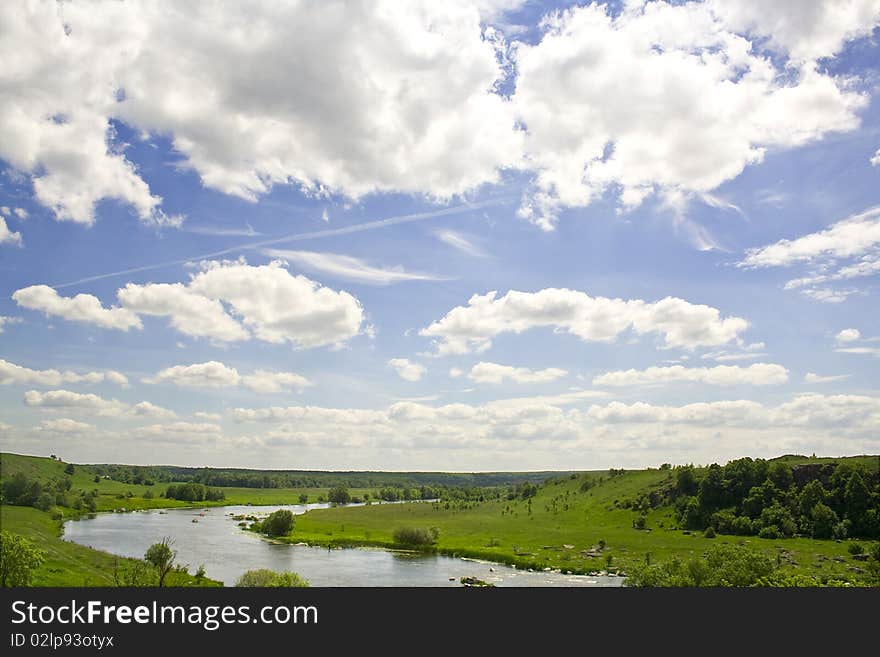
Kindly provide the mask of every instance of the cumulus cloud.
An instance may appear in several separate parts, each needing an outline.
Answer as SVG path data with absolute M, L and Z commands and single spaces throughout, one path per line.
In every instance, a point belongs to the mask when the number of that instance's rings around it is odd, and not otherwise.
M 48 3 L 21 10 L 6 6 L 2 22 L 7 27 L 0 52 L 10 79 L 0 99 L 0 157 L 32 176 L 37 200 L 54 211 L 58 219 L 92 223 L 96 201 L 110 197 L 131 205 L 143 220 L 161 220 L 160 201 L 114 141 L 111 120 L 121 120 L 142 132 L 165 134 L 205 186 L 252 201 L 276 184 L 295 184 L 315 195 L 338 192 L 356 198 L 371 192 L 402 190 L 444 199 L 498 179 L 500 170 L 518 163 L 522 149 L 510 101 L 493 92 L 504 73 L 496 56 L 496 41 L 483 36 L 480 7 L 470 3 L 329 2 L 314 4 L 258 3 L 243 7 L 222 4 L 199 6 L 182 3 L 168 9 L 148 2 L 102 3 L 99 7 Z M 333 85 L 313 84 L 313 80 L 335 80 Z
M 22 246 L 22 238 L 20 232 L 14 232 L 9 229 L 4 218 L 0 216 L 0 244 L 12 244 L 18 246 Z
M 242 377 L 242 382 L 245 386 L 258 393 L 272 393 L 281 392 L 285 390 L 301 390 L 306 387 L 313 385 L 308 379 L 298 374 L 290 372 L 277 372 L 259 369 L 251 373 Z
M 32 390 L 27 391 L 24 396 L 24 404 L 29 407 L 55 411 L 79 412 L 85 415 L 114 418 L 137 417 L 174 417 L 174 412 L 145 401 L 132 405 L 113 399 L 106 399 L 97 395 L 78 393 L 62 389 L 43 392 Z
M 61 419 L 46 420 L 41 422 L 39 429 L 46 432 L 65 434 L 79 434 L 94 431 L 95 427 L 93 425 L 68 418 L 59 418 Z
M 686 382 L 720 386 L 735 385 L 778 385 L 788 382 L 788 370 L 779 364 L 756 363 L 747 367 L 718 365 L 714 367 L 686 367 L 679 365 L 664 367 L 652 367 L 642 370 L 634 369 L 608 372 L 593 378 L 593 386 L 615 386 L 661 385 L 676 382 Z
M 840 331 L 836 336 L 836 340 L 841 343 L 845 343 L 858 341 L 861 337 L 861 332 L 857 329 L 852 328 L 848 328 Z
M 27 220 L 30 214 L 23 208 L 17 207 L 13 210 L 13 214 L 21 221 Z
M 105 371 L 93 371 L 80 374 L 72 371 L 61 371 L 53 369 L 43 370 L 36 370 L 22 366 L 0 359 L 0 384 L 6 385 L 21 384 L 48 386 L 55 386 L 65 383 L 99 383 L 105 380 L 118 385 L 125 386 L 128 382 L 126 376 L 113 370 Z
M 870 158 L 870 162 L 872 166 L 880 166 L 880 149 L 878 149 L 874 155 L 874 156 Z
M 592 297 L 583 292 L 566 289 L 549 288 L 534 292 L 510 291 L 499 299 L 495 291 L 471 297 L 467 305 L 454 308 L 442 318 L 420 331 L 420 335 L 436 339 L 438 354 L 460 354 L 485 351 L 491 346 L 493 338 L 502 333 L 520 333 L 532 328 L 548 327 L 567 332 L 585 341 L 612 342 L 625 332 L 632 330 L 638 335 L 657 333 L 662 334 L 665 346 L 691 349 L 702 346 L 715 346 L 735 341 L 750 326 L 746 320 L 738 317 L 722 318 L 718 309 L 709 306 L 692 304 L 682 299 L 668 297 L 656 302 Z
M 222 418 L 221 414 L 206 412 L 200 412 L 202 411 L 193 413 L 195 418 L 203 420 L 214 423 L 219 422 Z
M 72 297 L 62 297 L 51 287 L 44 285 L 36 285 L 20 289 L 13 293 L 12 298 L 20 307 L 42 312 L 47 315 L 60 317 L 66 320 L 96 325 L 97 327 L 127 331 L 132 328 L 142 328 L 141 320 L 129 309 L 117 307 L 105 308 L 97 297 L 89 294 L 78 294 Z
M 294 263 L 305 270 L 326 274 L 333 277 L 374 285 L 385 285 L 408 281 L 428 281 L 445 280 L 439 277 L 429 274 L 405 271 L 402 267 L 392 268 L 384 268 L 373 266 L 358 258 L 337 254 L 288 250 L 268 249 L 263 252 L 270 256 Z
M 292 184 L 317 197 L 337 193 L 354 199 L 375 192 L 406 192 L 443 200 L 498 181 L 504 169 L 526 169 L 535 175 L 534 191 L 525 197 L 521 213 L 548 229 L 560 208 L 585 206 L 609 189 L 619 189 L 622 207 L 633 207 L 655 192 L 705 195 L 774 149 L 797 146 L 856 126 L 865 98 L 816 66 L 815 59 L 835 54 L 847 41 L 869 35 L 879 16 L 875 1 L 778 3 L 769 9 L 759 2 L 628 2 L 621 13 L 599 3 L 545 16 L 537 42 L 506 41 L 503 11 L 520 2 L 347 2 L 331 0 L 319 3 L 177 5 L 170 9 L 147 2 L 35 4 L 24 10 L 3 6 L 4 39 L 0 51 L 9 78 L 0 96 L 0 157 L 31 176 L 36 199 L 62 220 L 92 223 L 97 202 L 107 197 L 128 204 L 144 222 L 178 226 L 182 217 L 168 214 L 115 137 L 113 123 L 118 120 L 147 136 L 164 134 L 205 186 L 253 201 L 278 184 Z M 515 77 L 517 87 L 509 96 L 497 91 Z M 766 47 L 783 57 L 780 62 L 765 56 Z
M 784 17 L 801 13 L 784 3 L 770 11 L 778 20 L 757 21 L 737 3 L 734 9 L 721 11 L 723 4 L 632 2 L 616 16 L 602 3 L 573 8 L 544 17 L 544 34 L 535 45 L 516 44 L 515 61 L 518 75 L 514 103 L 526 130 L 525 154 L 529 167 L 535 172 L 534 189 L 525 195 L 520 214 L 544 228 L 551 229 L 561 208 L 587 206 L 610 190 L 618 191 L 622 209 L 634 208 L 658 191 L 670 200 L 706 195 L 763 159 L 768 150 L 801 146 L 830 132 L 854 130 L 859 124 L 857 113 L 868 101 L 808 61 L 783 72 L 737 29 L 764 34 L 786 25 L 776 46 L 796 49 L 798 55 L 834 51 L 844 40 L 866 34 L 877 21 L 876 3 L 862 2 L 855 15 L 847 8 L 830 12 L 835 18 L 847 14 L 847 19 L 836 25 L 821 24 L 825 15 L 802 22 Z M 813 24 L 831 36 L 828 40 L 813 40 Z
M 564 453 L 593 448 L 623 453 L 632 448 L 708 453 L 714 436 L 721 432 L 740 445 L 747 440 L 756 445 L 772 436 L 778 449 L 779 436 L 789 435 L 793 428 L 811 444 L 832 432 L 837 440 L 844 438 L 866 445 L 880 426 L 880 398 L 848 395 L 826 396 L 813 394 L 800 396 L 773 407 L 749 400 L 729 400 L 673 406 L 615 402 L 583 408 L 569 407 L 550 397 L 499 400 L 476 405 L 466 404 L 429 405 L 415 402 L 399 402 L 382 409 L 330 408 L 303 406 L 256 408 L 235 408 L 230 411 L 232 419 L 244 426 L 260 423 L 259 438 L 253 438 L 254 446 L 270 449 L 300 447 L 380 449 L 433 450 L 467 449 L 469 453 L 497 453 L 528 446 L 531 456 L 545 449 Z
M 219 361 L 208 361 L 208 362 L 174 366 L 163 369 L 154 376 L 145 378 L 144 382 L 150 384 L 171 383 L 180 387 L 201 388 L 217 388 L 243 385 L 258 393 L 272 393 L 290 389 L 300 390 L 313 384 L 303 376 L 290 372 L 276 372 L 262 369 L 258 369 L 249 374 L 241 375 L 236 368 L 230 367 Z
M 516 384 L 542 383 L 556 380 L 569 374 L 566 370 L 557 368 L 550 368 L 535 370 L 523 367 L 516 367 L 481 361 L 471 368 L 468 377 L 478 383 L 502 384 L 506 379 Z
M 280 261 L 260 266 L 251 266 L 240 260 L 233 262 L 202 262 L 202 270 L 192 275 L 188 283 L 136 284 L 130 283 L 116 292 L 120 307 L 104 308 L 98 298 L 85 294 L 64 298 L 50 287 L 42 285 L 19 289 L 12 297 L 20 306 L 69 319 L 115 329 L 143 328 L 140 315 L 168 317 L 171 326 L 185 335 L 208 338 L 221 342 L 240 341 L 254 338 L 276 344 L 288 342 L 303 348 L 340 344 L 360 333 L 364 312 L 359 301 L 348 292 L 331 290 L 301 275 L 292 276 Z
M 402 379 L 413 382 L 420 380 L 426 371 L 426 366 L 416 363 L 404 358 L 395 358 L 388 361 L 388 366 L 392 367 Z
M 870 35 L 873 29 L 880 21 L 880 5 L 874 0 L 818 0 L 807 2 L 800 0 L 785 0 L 769 3 L 758 0 L 711 0 L 712 9 L 731 30 L 769 39 L 768 45 L 775 50 L 788 54 L 793 64 L 797 64 L 835 55 L 841 50 L 845 42 L 861 37 Z

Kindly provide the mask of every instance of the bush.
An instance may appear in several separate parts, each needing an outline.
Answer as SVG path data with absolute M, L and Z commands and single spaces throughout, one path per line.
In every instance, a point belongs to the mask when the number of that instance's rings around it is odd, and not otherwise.
M 26 538 L 3 530 L 0 534 L 0 586 L 31 586 L 33 579 L 33 573 L 43 562 L 45 558 L 45 553 L 37 548 Z
M 632 525 L 634 529 L 643 530 L 646 528 L 646 518 L 644 515 L 640 515 L 633 519 Z
M 712 539 L 716 538 L 716 533 L 712 526 L 710 526 L 705 530 L 704 535 L 704 537 L 707 538 Z
M 430 545 L 436 542 L 439 536 L 439 530 L 436 528 L 422 528 L 404 527 L 396 529 L 393 536 L 395 543 L 413 546 L 423 546 Z
M 848 552 L 852 555 L 858 555 L 864 553 L 864 547 L 861 543 L 852 542 L 847 545 Z
M 781 533 L 776 525 L 768 525 L 763 527 L 758 534 L 759 538 L 770 539 L 777 539 L 781 537 Z
M 241 587 L 309 587 L 308 582 L 300 577 L 297 573 L 291 572 L 277 572 L 267 569 L 250 570 L 241 575 L 234 586 Z
M 289 534 L 293 529 L 295 522 L 293 513 L 289 510 L 285 509 L 279 509 L 270 514 L 262 523 L 259 523 L 259 531 L 269 536 L 281 536 Z

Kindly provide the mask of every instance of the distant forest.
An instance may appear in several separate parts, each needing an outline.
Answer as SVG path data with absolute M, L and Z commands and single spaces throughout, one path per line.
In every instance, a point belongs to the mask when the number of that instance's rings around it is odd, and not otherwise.
M 316 471 L 197 468 L 174 466 L 138 466 L 107 464 L 90 464 L 85 466 L 102 476 L 106 476 L 114 480 L 137 485 L 170 482 L 197 483 L 212 487 L 275 488 L 325 488 L 340 487 L 359 488 L 436 486 L 463 488 L 479 488 L 543 482 L 548 478 L 571 474 L 568 472 L 530 472 L 464 473 L 352 471 L 344 472 Z

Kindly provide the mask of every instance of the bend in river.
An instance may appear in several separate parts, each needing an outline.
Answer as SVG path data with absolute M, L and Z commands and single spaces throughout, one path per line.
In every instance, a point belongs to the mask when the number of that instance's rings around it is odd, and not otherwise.
M 284 507 L 298 515 L 315 508 L 326 508 L 328 504 L 241 506 L 214 507 L 207 509 L 175 509 L 120 513 L 104 513 L 66 522 L 64 526 L 65 540 L 124 556 L 142 558 L 148 547 L 166 537 L 172 539 L 178 563 L 189 565 L 191 572 L 204 563 L 207 576 L 222 581 L 230 587 L 244 571 L 259 568 L 297 572 L 313 586 L 460 586 L 459 579 L 466 576 L 475 577 L 498 586 L 543 587 L 574 586 L 621 586 L 623 578 L 526 571 L 499 564 L 435 555 L 414 554 L 377 549 L 337 549 L 273 543 L 241 529 L 231 516 L 241 514 L 265 514 Z

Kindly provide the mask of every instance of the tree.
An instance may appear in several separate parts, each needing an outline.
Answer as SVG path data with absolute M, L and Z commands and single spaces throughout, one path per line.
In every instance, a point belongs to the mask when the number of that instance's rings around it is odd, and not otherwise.
M 300 504 L 306 504 L 308 501 L 308 495 L 304 493 L 300 494 L 298 499 Z
M 256 569 L 248 571 L 241 575 L 234 586 L 241 587 L 308 587 L 309 585 L 307 581 L 303 579 L 295 572 L 277 572 L 267 569 Z
M 684 466 L 677 469 L 676 476 L 676 489 L 679 494 L 690 496 L 696 494 L 698 486 L 693 466 Z
M 259 526 L 260 531 L 269 536 L 281 536 L 286 535 L 291 532 L 294 526 L 294 515 L 290 510 L 284 509 L 279 509 L 270 514 Z
M 31 586 L 34 571 L 44 562 L 45 556 L 44 552 L 35 548 L 28 539 L 4 530 L 0 534 L 0 586 L 4 587 L 11 586 Z
M 768 478 L 778 489 L 784 491 L 789 489 L 794 482 L 793 472 L 791 466 L 786 463 L 780 461 L 776 461 L 771 464 L 768 473 Z
M 150 546 L 145 554 L 144 560 L 156 569 L 158 576 L 158 587 L 164 586 L 165 579 L 168 574 L 173 568 L 173 562 L 176 555 L 176 551 L 171 550 L 169 538 L 163 538 L 163 540 Z
M 813 507 L 811 514 L 812 520 L 812 537 L 823 539 L 831 538 L 835 527 L 839 521 L 837 515 L 830 507 L 820 502 Z
M 350 503 L 351 497 L 347 488 L 340 486 L 330 489 L 327 496 L 328 501 L 335 504 L 345 504 Z

